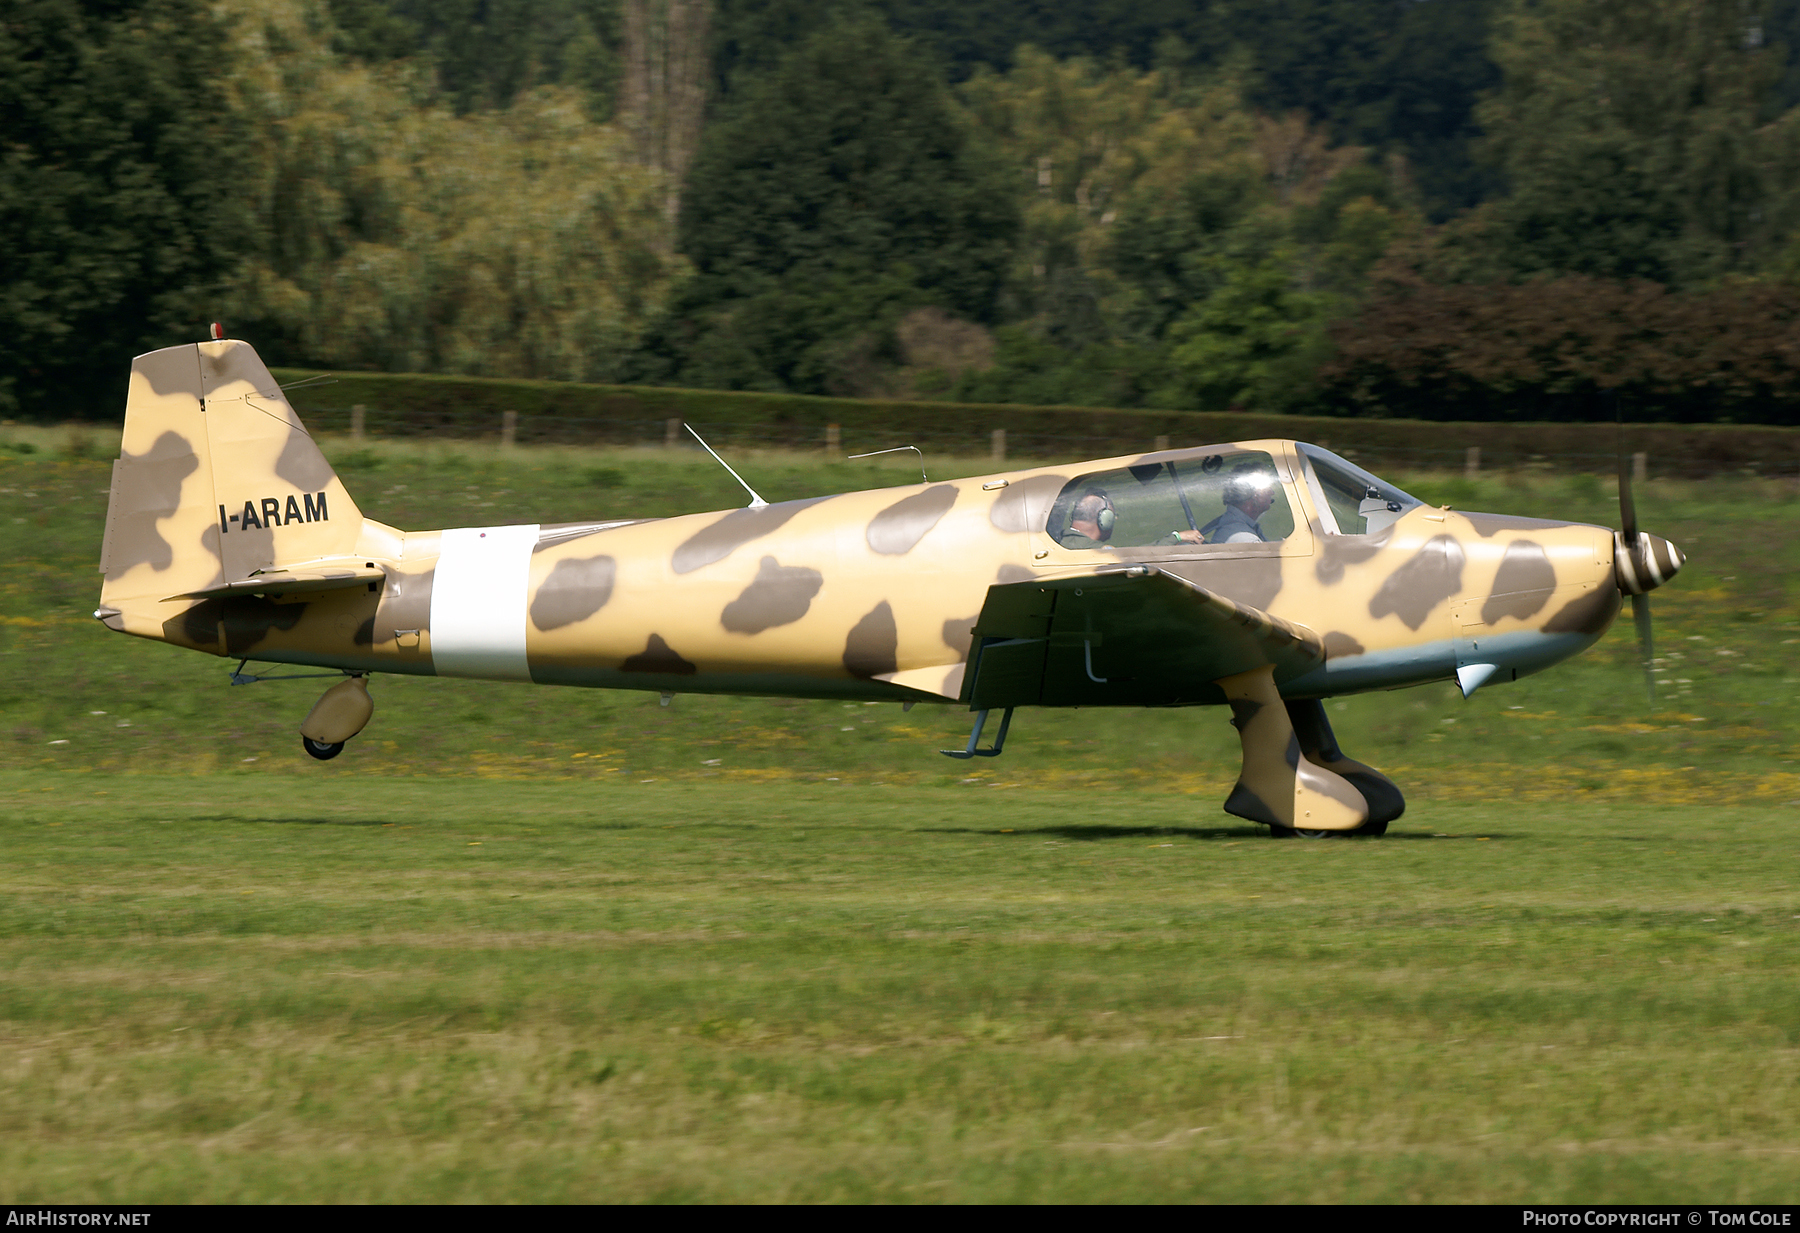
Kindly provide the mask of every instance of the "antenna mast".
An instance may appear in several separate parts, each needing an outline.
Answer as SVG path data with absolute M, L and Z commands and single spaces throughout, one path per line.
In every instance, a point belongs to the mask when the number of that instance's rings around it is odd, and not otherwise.
M 925 470 L 922 451 L 917 446 L 908 445 L 847 456 L 848 460 L 854 460 L 886 454 L 910 450 L 918 455 L 921 468 L 921 478 L 923 483 L 929 483 Z
M 686 429 L 719 464 L 725 468 L 749 494 L 751 498 L 748 509 L 760 509 L 769 505 L 742 477 L 711 448 L 690 424 L 683 424 Z

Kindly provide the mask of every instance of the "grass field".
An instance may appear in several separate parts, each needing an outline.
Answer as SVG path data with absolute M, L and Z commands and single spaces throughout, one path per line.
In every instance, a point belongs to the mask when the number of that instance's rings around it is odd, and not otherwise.
M 1645 526 L 1682 544 L 1691 564 L 1655 598 L 1664 683 L 1650 706 L 1624 626 L 1582 660 L 1462 702 L 1443 686 L 1332 702 L 1345 748 L 1395 775 L 1413 805 L 1384 841 L 1275 844 L 1217 809 L 1236 769 L 1235 736 L 1218 711 L 1021 714 L 1006 756 L 975 771 L 929 752 L 961 738 L 966 714 L 925 708 L 644 696 L 415 679 L 379 680 L 375 723 L 338 761 L 314 765 L 294 746 L 314 682 L 225 687 L 226 663 L 108 634 L 90 618 L 108 467 L 57 435 L 0 454 L 0 1035 L 0 1201 L 516 1200 L 1781 1201 L 1800 1180 L 1800 764 L 1800 561 L 1793 489 L 1761 482 L 1653 483 L 1638 495 Z M 684 454 L 365 446 L 333 455 L 367 513 L 404 526 L 657 514 L 739 504 L 728 478 Z M 1397 476 L 1428 500 L 1510 512 L 1615 522 L 1609 484 L 1530 474 L 1483 482 Z M 766 455 L 743 468 L 770 499 L 906 480 L 905 470 Z M 933 475 L 973 474 L 980 462 L 943 459 Z
M 0 774 L 8 834 L 4 1081 L 0 1086 L 0 1199 L 135 1201 L 451 1200 L 1436 1201 L 1788 1201 L 1800 1180 L 1797 828 L 1761 809 L 1441 806 L 1432 824 L 1377 842 L 1275 844 L 1181 796 L 898 788 L 512 784 L 373 778 L 366 782 Z

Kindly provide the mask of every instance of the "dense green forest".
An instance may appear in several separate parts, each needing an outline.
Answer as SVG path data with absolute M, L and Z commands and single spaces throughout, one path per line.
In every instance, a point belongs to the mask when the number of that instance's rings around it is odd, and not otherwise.
M 128 355 L 195 337 L 218 318 L 275 363 L 901 398 L 1473 419 L 1610 419 L 1616 399 L 1633 419 L 1800 422 L 1800 0 L 1000 0 L 977 6 L 938 0 L 0 0 L 0 414 L 31 418 L 114 416 Z

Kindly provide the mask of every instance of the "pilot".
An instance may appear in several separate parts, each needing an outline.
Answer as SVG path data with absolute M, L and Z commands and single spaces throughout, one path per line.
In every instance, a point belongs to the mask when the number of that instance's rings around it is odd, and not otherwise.
M 1273 505 L 1278 481 L 1272 469 L 1264 462 L 1248 461 L 1237 465 L 1225 478 L 1221 494 L 1226 510 L 1199 530 L 1179 531 L 1177 539 L 1189 543 L 1226 544 L 1268 542 L 1260 527 L 1259 520 Z
M 1116 511 L 1107 493 L 1102 489 L 1090 488 L 1077 501 L 1071 512 L 1069 529 L 1060 539 L 1064 547 L 1075 549 L 1106 549 L 1113 532 L 1116 519 Z

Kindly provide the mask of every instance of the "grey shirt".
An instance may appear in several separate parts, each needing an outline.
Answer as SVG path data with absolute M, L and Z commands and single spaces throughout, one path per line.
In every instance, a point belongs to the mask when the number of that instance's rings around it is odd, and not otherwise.
M 1252 519 L 1236 506 L 1227 506 L 1223 514 L 1202 529 L 1207 543 L 1212 544 L 1267 542 L 1256 520 Z

